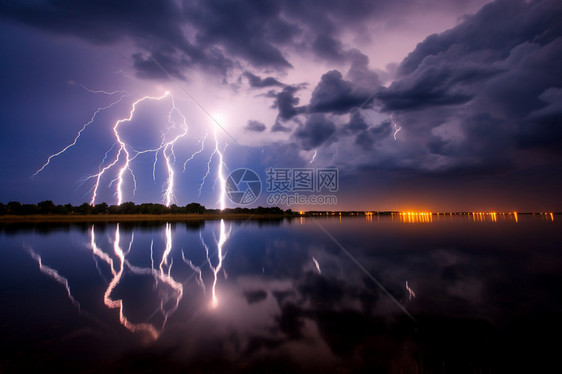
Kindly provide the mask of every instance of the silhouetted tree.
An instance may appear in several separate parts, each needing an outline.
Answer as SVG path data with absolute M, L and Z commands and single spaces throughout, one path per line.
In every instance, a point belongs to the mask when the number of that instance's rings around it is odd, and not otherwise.
M 169 208 L 161 204 L 149 203 L 145 203 L 137 205 L 133 202 L 127 202 L 120 205 L 115 205 L 109 206 L 105 202 L 92 206 L 87 203 L 84 203 L 77 207 L 70 204 L 60 205 L 56 205 L 50 200 L 45 200 L 36 204 L 22 204 L 19 202 L 11 201 L 7 204 L 0 203 L 0 215 L 6 215 L 10 214 L 17 215 L 48 214 L 79 214 L 83 215 L 96 214 L 146 214 L 155 215 L 172 213 L 173 214 L 201 214 L 205 213 L 210 214 L 265 214 L 280 215 L 285 214 L 295 214 L 289 209 L 285 212 L 278 207 L 266 207 L 248 208 L 244 207 L 228 208 L 223 210 L 215 209 L 206 209 L 203 205 L 194 202 L 182 207 L 172 204 Z
M 7 205 L 8 214 L 13 214 L 13 215 L 17 214 L 21 214 L 21 210 L 22 206 L 21 203 L 14 201 L 10 201 Z
M 39 212 L 36 204 L 23 204 L 22 206 L 21 204 L 20 212 L 15 214 L 28 215 L 38 214 Z
M 40 214 L 53 214 L 55 210 L 56 207 L 52 200 L 47 200 L 43 201 L 42 201 L 37 204 L 38 210 Z
M 172 204 L 169 208 L 170 213 L 174 214 L 178 214 L 183 213 L 184 209 L 183 207 L 178 207 L 176 204 Z
M 86 215 L 91 214 L 93 209 L 93 208 L 90 204 L 86 203 L 84 203 L 80 205 L 76 210 L 79 214 Z
M 206 211 L 205 207 L 198 203 L 193 203 L 187 204 L 185 208 L 185 212 L 190 214 L 193 213 L 201 214 L 205 212 Z
M 136 214 L 137 212 L 136 207 L 134 202 L 125 202 L 120 205 L 120 210 L 121 214 Z
M 97 204 L 93 207 L 92 213 L 95 214 L 107 214 L 108 212 L 108 204 L 104 202 Z

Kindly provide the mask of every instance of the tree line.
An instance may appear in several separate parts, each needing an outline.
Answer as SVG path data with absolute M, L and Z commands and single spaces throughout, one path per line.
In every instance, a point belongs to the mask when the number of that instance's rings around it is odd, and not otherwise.
M 292 215 L 294 213 L 289 209 L 284 211 L 278 207 L 236 208 L 228 208 L 221 211 L 218 209 L 208 209 L 204 206 L 195 202 L 182 206 L 174 204 L 168 207 L 162 204 L 152 203 L 143 203 L 138 205 L 133 202 L 126 202 L 119 205 L 109 205 L 105 202 L 97 204 L 93 206 L 87 203 L 76 206 L 70 204 L 60 205 L 56 205 L 51 199 L 34 204 L 24 204 L 15 201 L 11 201 L 6 204 L 0 203 L 0 215 L 88 215 L 111 214 L 148 214 L 153 215 L 172 214 L 269 214 L 281 215 L 284 214 Z

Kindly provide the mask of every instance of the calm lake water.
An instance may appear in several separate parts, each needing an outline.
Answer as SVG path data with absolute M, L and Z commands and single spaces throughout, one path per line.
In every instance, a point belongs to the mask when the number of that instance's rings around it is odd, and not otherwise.
M 0 372 L 246 372 L 259 373 L 311 372 L 452 373 L 539 372 L 561 366 L 558 360 L 562 310 L 562 216 L 496 216 L 445 216 L 410 219 L 401 216 L 298 219 L 273 221 L 214 221 L 162 224 L 108 224 L 52 225 L 32 227 L 5 225 L 0 228 Z

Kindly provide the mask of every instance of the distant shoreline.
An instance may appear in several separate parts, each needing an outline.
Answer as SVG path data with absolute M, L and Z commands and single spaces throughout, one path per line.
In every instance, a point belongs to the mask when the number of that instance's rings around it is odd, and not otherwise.
M 70 214 L 66 215 L 48 214 L 18 215 L 0 215 L 0 224 L 23 223 L 73 223 L 106 222 L 110 223 L 129 222 L 173 222 L 206 221 L 225 219 L 226 220 L 257 220 L 278 219 L 306 217 L 363 216 L 375 215 L 380 216 L 387 216 L 399 214 L 412 214 L 391 211 L 371 212 L 350 211 L 346 212 L 329 212 L 309 211 L 307 212 L 300 212 L 279 214 L 263 213 L 235 213 L 229 212 L 223 213 L 151 214 Z M 450 215 L 458 216 L 483 215 L 510 215 L 514 213 L 485 213 L 455 212 L 439 213 L 436 212 L 432 213 L 413 213 L 413 215 L 449 216 Z M 558 212 L 550 213 L 543 213 L 523 212 L 516 214 L 523 215 L 536 215 L 549 214 L 558 215 L 562 213 Z

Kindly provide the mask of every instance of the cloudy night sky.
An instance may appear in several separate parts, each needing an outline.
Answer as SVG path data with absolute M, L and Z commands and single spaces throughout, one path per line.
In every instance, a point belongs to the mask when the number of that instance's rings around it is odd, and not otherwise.
M 69 0 L 1 1 L 0 6 L 0 130 L 0 201 L 74 203 L 90 202 L 96 174 L 119 152 L 112 126 L 129 115 L 133 103 L 144 96 L 160 97 L 167 91 L 172 93 L 160 100 L 145 100 L 136 107 L 133 118 L 121 126 L 120 135 L 135 157 L 124 179 L 124 201 L 161 202 L 167 176 L 164 152 L 139 152 L 157 148 L 182 132 L 183 115 L 189 131 L 176 142 L 170 162 L 174 169 L 175 202 L 180 206 L 196 200 L 210 208 L 217 207 L 216 154 L 211 161 L 210 174 L 199 195 L 199 187 L 214 149 L 214 117 L 224 129 L 217 130 L 218 147 L 229 170 L 245 167 L 257 171 L 265 186 L 267 168 L 338 168 L 339 174 L 338 206 L 292 206 L 288 208 L 323 209 L 561 211 L 562 201 L 562 3 L 558 0 L 523 1 L 507 0 L 311 0 L 73 1 Z M 116 167 L 102 177 L 95 202 L 115 203 Z M 32 176 L 54 154 L 73 142 L 77 134 L 93 117 L 72 148 L 54 158 L 39 174 Z M 264 192 L 255 205 L 267 205 Z

